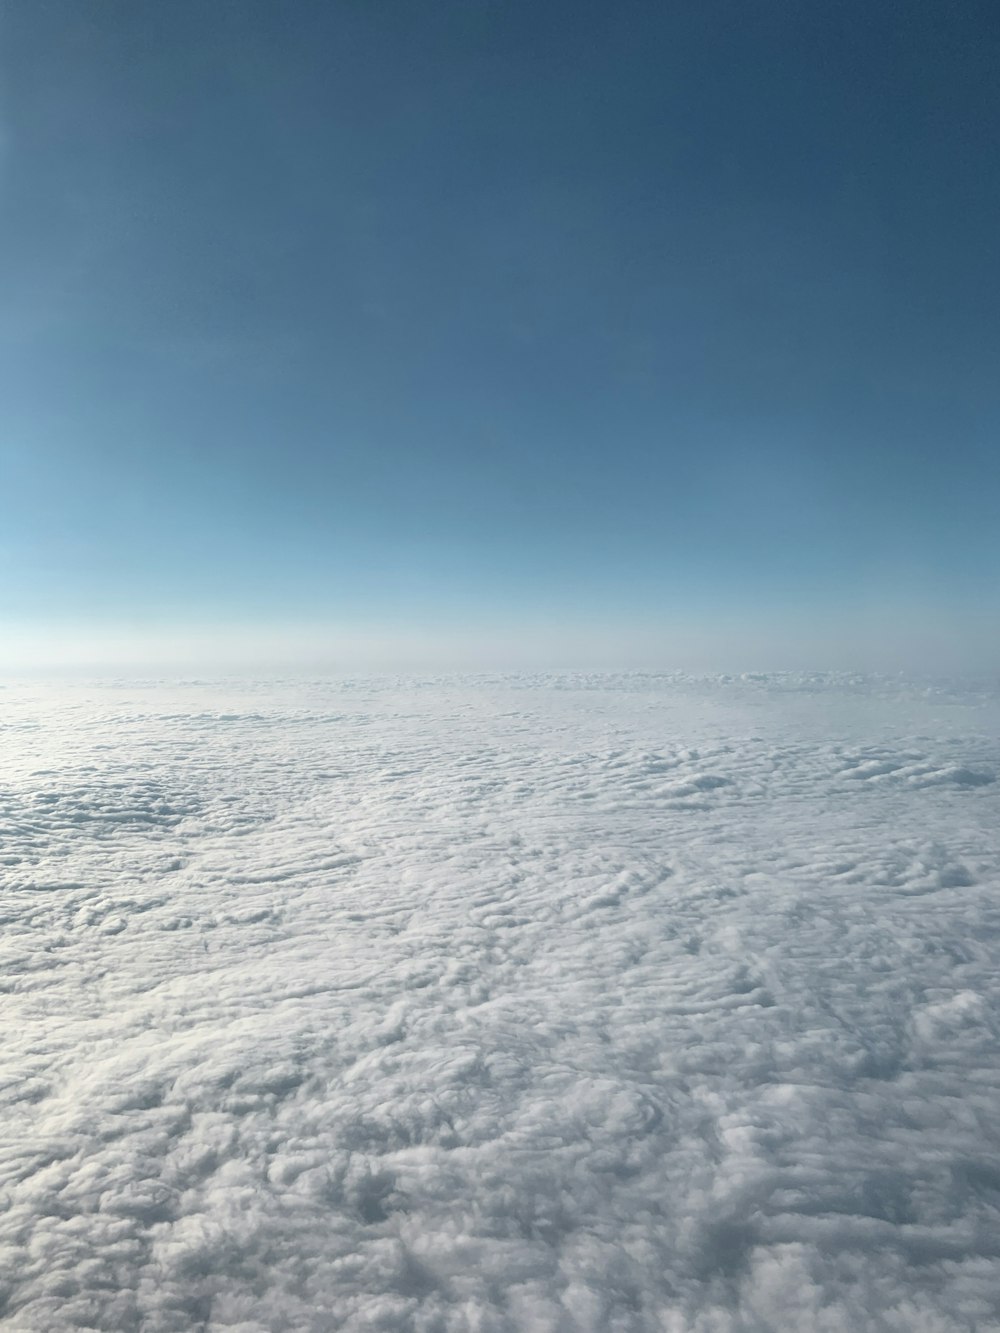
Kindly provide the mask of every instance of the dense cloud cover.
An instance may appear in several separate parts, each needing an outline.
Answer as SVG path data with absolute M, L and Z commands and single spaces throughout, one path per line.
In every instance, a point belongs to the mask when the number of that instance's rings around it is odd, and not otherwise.
M 409 682 L 8 687 L 0 692 L 0 957 L 4 1034 L 0 1078 L 0 1315 L 18 1330 L 413 1330 L 417 1333 L 605 1333 L 884 1329 L 905 1333 L 1000 1328 L 1000 834 L 998 697 L 988 691 L 835 677 L 727 679 L 563 676 Z

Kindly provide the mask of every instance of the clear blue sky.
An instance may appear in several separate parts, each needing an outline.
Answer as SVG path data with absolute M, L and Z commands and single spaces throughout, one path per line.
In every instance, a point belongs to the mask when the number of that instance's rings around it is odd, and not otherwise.
M 956 615 L 978 635 L 1000 605 L 1000 12 L 992 1 L 690 1 L 414 0 L 10 0 L 0 12 L 0 432 L 0 629 L 56 635 L 236 624 L 244 631 L 363 625 L 391 639 L 396 626 L 515 635 L 523 624 L 620 641 L 622 665 L 663 625 L 710 633 L 756 621 L 806 644 L 824 625 L 939 624 Z

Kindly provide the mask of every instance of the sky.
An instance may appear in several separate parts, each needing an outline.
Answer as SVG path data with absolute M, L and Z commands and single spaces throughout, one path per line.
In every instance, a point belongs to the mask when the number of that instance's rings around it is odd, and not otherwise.
M 0 666 L 186 659 L 384 665 L 831 666 L 992 666 L 1000 645 L 1000 387 L 999 17 L 992 3 L 962 3 L 570 2 L 266 0 L 9 0 L 0 22 Z

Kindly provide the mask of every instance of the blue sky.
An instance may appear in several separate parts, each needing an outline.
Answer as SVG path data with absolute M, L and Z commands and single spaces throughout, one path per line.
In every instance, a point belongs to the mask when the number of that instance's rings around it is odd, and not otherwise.
M 538 657 L 666 667 L 728 650 L 732 667 L 766 665 L 839 665 L 917 653 L 948 636 L 951 659 L 984 665 L 998 602 L 1000 183 L 994 142 L 1000 121 L 1000 19 L 989 4 L 588 3 L 216 0 L 23 2 L 0 14 L 0 395 L 0 630 L 42 655 L 94 644 L 235 633 L 241 643 L 348 644 L 352 633 L 377 637 L 382 657 L 473 655 L 540 634 Z

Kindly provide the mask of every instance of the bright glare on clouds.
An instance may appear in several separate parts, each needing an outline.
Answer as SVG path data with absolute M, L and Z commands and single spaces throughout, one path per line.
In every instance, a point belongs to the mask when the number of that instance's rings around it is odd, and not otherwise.
M 10 686 L 2 692 L 5 1051 L 0 1138 L 2 1315 L 17 1329 L 515 1331 L 953 1330 L 1000 1327 L 997 910 L 1000 863 L 996 695 L 840 676 L 704 680 L 573 675 L 463 681 L 236 686 Z

